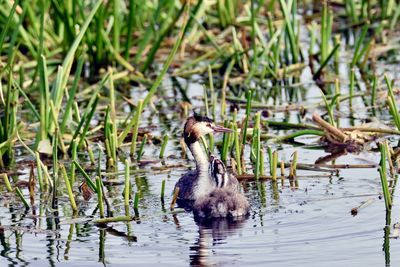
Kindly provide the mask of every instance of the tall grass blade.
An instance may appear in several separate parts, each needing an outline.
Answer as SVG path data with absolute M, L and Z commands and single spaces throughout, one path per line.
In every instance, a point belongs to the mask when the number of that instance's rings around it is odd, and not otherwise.
M 189 9 L 189 5 L 185 3 L 184 8 L 184 14 L 186 14 L 185 19 L 186 23 L 182 24 L 185 26 L 183 26 L 178 34 L 178 37 L 172 49 L 165 62 L 161 71 L 158 75 L 155 81 L 149 90 L 148 94 L 147 95 L 144 100 L 143 106 L 146 106 L 154 94 L 161 83 L 163 78 L 172 62 L 179 47 L 184 37 L 184 34 L 188 25 L 187 22 L 188 13 Z

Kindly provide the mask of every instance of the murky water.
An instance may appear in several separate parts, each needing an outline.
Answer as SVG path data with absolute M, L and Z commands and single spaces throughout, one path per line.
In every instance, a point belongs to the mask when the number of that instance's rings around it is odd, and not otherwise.
M 22 205 L 8 194 L 0 194 L 0 266 L 153 266 L 157 264 L 164 266 L 361 266 L 381 266 L 385 264 L 393 266 L 400 264 L 400 240 L 390 239 L 384 228 L 386 224 L 384 200 L 379 198 L 381 190 L 379 175 L 376 169 L 342 169 L 338 174 L 328 175 L 324 173 L 298 170 L 299 179 L 295 185 L 287 181 L 275 183 L 270 181 L 256 182 L 242 182 L 242 188 L 251 203 L 250 217 L 237 221 L 216 220 L 210 223 L 195 222 L 192 213 L 182 212 L 172 214 L 163 210 L 168 210 L 174 184 L 187 170 L 186 164 L 193 167 L 192 161 L 182 159 L 179 138 L 184 119 L 174 115 L 177 111 L 173 90 L 168 90 L 164 100 L 156 105 L 165 112 L 157 115 L 154 111 L 146 111 L 142 126 L 157 125 L 152 133 L 156 137 L 167 133 L 171 136 L 164 161 L 140 166 L 146 172 L 130 176 L 134 191 L 139 193 L 138 212 L 131 207 L 130 213 L 138 215 L 136 220 L 128 223 L 112 223 L 105 227 L 93 224 L 91 220 L 98 217 L 96 197 L 87 202 L 79 200 L 80 214 L 73 219 L 66 192 L 62 185 L 59 189 L 60 196 L 58 211 L 50 210 L 48 195 L 35 195 L 35 210 L 24 211 Z M 312 149 L 307 145 L 293 147 L 285 144 L 279 146 L 279 158 L 288 162 L 292 153 L 297 149 L 300 163 L 314 163 L 319 157 L 327 155 L 324 151 Z M 115 215 L 123 215 L 123 174 L 104 180 Z M 357 155 L 346 155 L 336 160 L 335 164 L 352 164 L 379 163 L 378 153 L 363 152 Z M 160 145 L 146 145 L 144 160 L 156 160 Z M 318 102 L 318 90 L 314 88 L 305 93 L 306 105 Z M 194 84 L 188 92 L 189 97 L 195 98 L 202 95 L 202 87 Z M 273 115 L 277 121 L 285 117 L 296 123 L 298 117 L 295 113 Z M 352 216 L 350 210 L 366 201 L 371 204 L 360 210 L 357 216 Z M 161 182 L 166 179 L 166 194 L 164 206 L 160 200 Z M 396 192 L 391 224 L 398 220 L 397 204 L 398 193 Z M 354 118 L 357 123 L 368 117 L 368 113 L 360 110 Z M 317 138 L 302 138 L 295 140 L 307 144 L 315 143 Z M 184 166 L 162 170 L 157 167 L 180 164 Z M 193 100 L 194 107 L 202 106 L 202 100 Z M 351 124 L 351 120 L 345 119 L 341 125 Z M 29 175 L 21 175 L 19 180 L 27 180 Z M 24 195 L 28 198 L 28 189 L 23 189 Z M 124 170 L 121 163 L 119 169 Z

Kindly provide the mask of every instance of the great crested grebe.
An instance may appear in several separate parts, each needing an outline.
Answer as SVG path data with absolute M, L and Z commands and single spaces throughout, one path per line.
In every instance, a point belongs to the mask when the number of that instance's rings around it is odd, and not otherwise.
M 210 179 L 213 183 L 212 190 L 207 194 L 199 197 L 194 201 L 193 210 L 195 216 L 207 219 L 207 218 L 238 217 L 247 215 L 249 211 L 250 206 L 248 201 L 244 195 L 238 191 L 238 182 L 236 178 L 226 170 L 224 163 L 212 154 L 210 157 L 210 163 L 209 167 Z M 235 182 L 237 186 L 230 186 Z
M 175 190 L 179 187 L 178 204 L 183 204 L 185 207 L 190 202 L 195 200 L 202 196 L 206 195 L 212 191 L 215 186 L 209 176 L 209 167 L 210 163 L 208 158 L 202 149 L 199 140 L 204 135 L 216 132 L 231 132 L 230 129 L 215 125 L 211 119 L 207 117 L 195 114 L 188 118 L 185 124 L 183 134 L 184 140 L 191 152 L 196 163 L 196 169 L 188 172 L 178 180 L 175 186 Z M 232 186 L 236 186 L 237 184 L 232 183 Z M 229 182 L 227 186 L 230 186 Z

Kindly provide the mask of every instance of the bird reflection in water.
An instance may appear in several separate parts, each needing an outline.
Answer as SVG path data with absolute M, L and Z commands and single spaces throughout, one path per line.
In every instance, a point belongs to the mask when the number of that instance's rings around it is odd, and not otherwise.
M 198 218 L 196 218 L 196 223 L 199 228 L 198 234 L 199 233 L 198 237 L 195 242 L 190 248 L 190 266 L 213 266 L 217 264 L 212 257 L 215 253 L 214 248 L 220 244 L 226 239 L 230 236 L 235 234 L 243 227 L 248 216 L 240 216 L 242 217 L 228 218 L 215 218 L 206 220 Z

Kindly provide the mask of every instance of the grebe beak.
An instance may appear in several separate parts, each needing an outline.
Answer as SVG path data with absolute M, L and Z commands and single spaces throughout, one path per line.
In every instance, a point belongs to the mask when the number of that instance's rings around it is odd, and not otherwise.
M 216 125 L 211 125 L 211 129 L 212 128 L 214 132 L 222 132 L 231 133 L 232 131 L 231 129 Z

